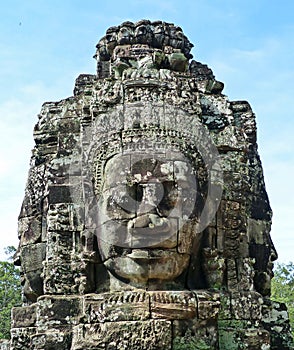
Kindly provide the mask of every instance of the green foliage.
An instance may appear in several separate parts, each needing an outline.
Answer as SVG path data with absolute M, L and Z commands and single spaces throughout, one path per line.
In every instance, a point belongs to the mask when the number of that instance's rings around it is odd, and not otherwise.
M 282 302 L 286 304 L 288 309 L 289 315 L 292 331 L 294 337 L 294 263 L 290 262 L 287 264 L 277 264 L 274 271 L 275 276 L 272 280 L 271 295 L 271 299 L 275 301 Z
M 198 337 L 192 336 L 190 330 L 188 330 L 183 337 L 176 337 L 174 340 L 173 345 L 173 349 L 176 350 L 211 350 L 210 346 L 206 344 L 206 342 Z
M 20 274 L 18 269 L 14 265 L 12 261 L 12 255 L 15 253 L 16 249 L 10 246 L 5 249 L 5 253 L 9 256 L 7 261 L 0 261 L 0 339 L 9 339 L 10 337 L 11 310 L 12 307 L 21 305 L 21 295 Z

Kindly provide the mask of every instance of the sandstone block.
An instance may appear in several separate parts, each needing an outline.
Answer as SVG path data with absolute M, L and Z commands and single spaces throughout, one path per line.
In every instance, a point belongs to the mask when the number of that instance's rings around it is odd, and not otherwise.
M 149 296 L 146 292 L 140 291 L 127 291 L 125 292 L 113 293 L 91 294 L 84 297 L 84 313 L 88 323 L 106 322 L 113 321 L 111 322 L 126 321 L 132 321 L 147 320 L 150 316 L 150 307 Z
M 36 327 L 36 304 L 31 304 L 33 305 L 18 307 L 14 307 L 12 310 L 12 328 Z
M 73 330 L 73 342 L 71 350 L 82 350 L 86 349 L 93 350 L 101 350 L 112 349 L 121 350 L 125 349 L 140 350 L 171 350 L 171 344 L 172 335 L 171 330 L 171 322 L 160 320 L 151 320 L 147 321 L 136 321 L 114 322 L 108 322 L 90 325 L 88 324 L 75 326 Z
M 44 295 L 38 299 L 37 310 L 37 324 L 38 330 L 45 330 L 61 326 L 74 325 L 78 323 L 81 318 L 82 314 L 82 302 L 80 297 L 76 296 L 52 296 Z
M 12 328 L 11 331 L 11 346 L 10 350 L 27 350 L 31 349 L 31 338 L 36 332 L 36 328 L 34 327 L 24 327 L 22 328 Z
M 170 320 L 185 319 L 191 319 L 195 318 L 197 314 L 196 299 L 193 292 L 180 291 L 178 292 L 176 291 L 172 292 L 156 291 L 154 292 L 149 292 L 151 300 L 150 310 L 151 312 L 151 318 L 158 319 L 166 319 Z

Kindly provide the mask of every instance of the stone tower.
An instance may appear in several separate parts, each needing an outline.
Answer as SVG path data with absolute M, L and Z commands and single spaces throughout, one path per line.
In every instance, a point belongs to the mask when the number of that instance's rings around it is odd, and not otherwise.
M 222 94 L 223 84 L 215 79 L 212 71 L 207 66 L 192 59 L 190 52 L 192 45 L 180 28 L 170 23 L 143 20 L 136 23 L 128 22 L 108 29 L 96 47 L 97 75 L 79 75 L 76 81 L 73 96 L 61 101 L 44 103 L 34 130 L 35 145 L 31 159 L 28 181 L 19 219 L 19 248 L 14 262 L 21 267 L 24 296 L 24 306 L 13 309 L 11 349 L 102 350 L 127 349 L 132 350 L 229 349 L 274 350 L 291 349 L 289 323 L 285 306 L 269 300 L 273 263 L 277 255 L 270 237 L 271 211 L 265 188 L 261 164 L 257 151 L 255 117 L 247 101 L 230 101 Z

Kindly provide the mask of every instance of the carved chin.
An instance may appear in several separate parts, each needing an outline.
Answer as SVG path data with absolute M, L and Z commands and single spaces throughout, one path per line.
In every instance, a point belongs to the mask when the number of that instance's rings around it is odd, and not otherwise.
M 147 282 L 148 280 L 173 281 L 184 272 L 188 265 L 190 256 L 187 254 L 180 254 L 176 251 L 158 250 L 157 251 L 136 249 L 127 255 L 122 257 L 115 257 L 108 259 L 105 263 L 106 268 L 115 276 L 119 278 L 126 279 L 132 282 L 138 283 Z

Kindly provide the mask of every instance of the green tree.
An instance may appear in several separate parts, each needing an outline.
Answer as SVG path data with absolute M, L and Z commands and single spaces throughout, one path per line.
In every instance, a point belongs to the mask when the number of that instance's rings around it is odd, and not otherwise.
M 8 261 L 0 261 L 0 339 L 10 339 L 10 334 L 11 312 L 12 307 L 21 305 L 21 295 L 20 274 L 19 269 L 15 267 L 12 261 L 12 257 L 16 250 L 14 247 L 10 246 L 5 249 L 5 252 L 8 257 Z
M 271 287 L 272 292 L 271 299 L 276 301 L 285 303 L 287 305 L 292 331 L 294 337 L 294 263 L 290 262 L 287 264 L 279 264 L 275 267 L 274 272 L 275 276 L 272 280 L 272 289 Z

